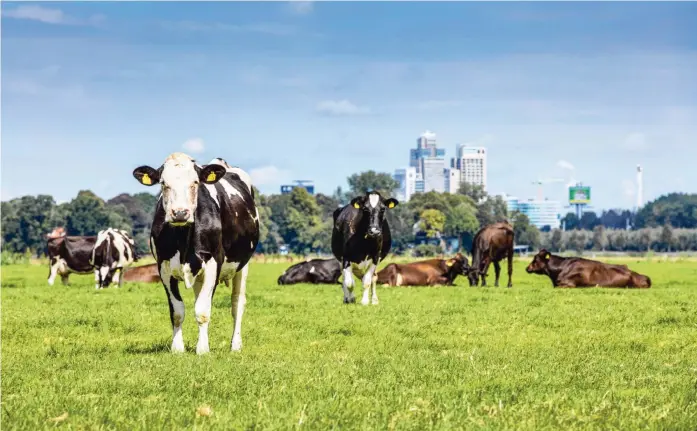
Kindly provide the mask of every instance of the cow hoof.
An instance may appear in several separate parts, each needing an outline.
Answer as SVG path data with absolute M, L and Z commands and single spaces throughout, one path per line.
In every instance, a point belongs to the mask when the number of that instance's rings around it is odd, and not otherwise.
M 344 297 L 344 302 L 345 304 L 354 303 L 356 302 L 355 297 Z
M 234 340 L 231 345 L 231 352 L 237 352 L 241 351 L 242 347 L 242 341 L 240 340 Z
M 375 300 L 373 300 L 372 305 L 378 305 L 379 303 L 379 301 Z
M 208 354 L 209 352 L 209 346 L 207 345 L 203 346 L 197 346 L 197 347 L 196 351 L 197 355 L 201 355 Z

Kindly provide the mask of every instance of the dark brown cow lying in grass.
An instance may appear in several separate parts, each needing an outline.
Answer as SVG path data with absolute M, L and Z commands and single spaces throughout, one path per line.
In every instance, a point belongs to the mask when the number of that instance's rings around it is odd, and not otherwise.
M 651 287 L 651 281 L 649 277 L 630 270 L 626 265 L 615 265 L 577 257 L 567 258 L 553 255 L 543 248 L 533 259 L 526 269 L 528 273 L 547 275 L 551 280 L 554 287 L 602 287 L 647 288 Z
M 459 252 L 456 256 L 450 259 L 433 259 L 405 264 L 398 264 L 394 263 L 390 264 L 378 273 L 378 283 L 391 286 L 422 286 L 445 285 L 452 285 L 455 278 L 459 275 L 466 276 L 469 269 L 467 258 Z

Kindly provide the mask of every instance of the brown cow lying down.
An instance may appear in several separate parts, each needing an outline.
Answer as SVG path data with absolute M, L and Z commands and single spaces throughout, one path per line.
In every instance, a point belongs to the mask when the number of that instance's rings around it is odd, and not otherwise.
M 445 285 L 452 285 L 455 278 L 459 275 L 466 276 L 469 269 L 467 258 L 459 252 L 454 258 L 448 259 L 433 259 L 405 264 L 398 264 L 392 263 L 387 266 L 377 274 L 378 279 L 377 282 L 383 285 L 396 286 L 422 286 Z
M 157 267 L 157 263 L 151 263 L 153 264 L 144 265 L 130 268 L 125 271 L 123 277 L 124 281 L 129 282 L 156 283 L 160 283 L 160 278 Z
M 615 265 L 577 257 L 567 258 L 553 255 L 543 248 L 533 259 L 526 269 L 527 272 L 549 276 L 554 287 L 615 287 L 638 288 L 651 288 L 651 281 L 649 277 L 630 270 L 626 265 Z

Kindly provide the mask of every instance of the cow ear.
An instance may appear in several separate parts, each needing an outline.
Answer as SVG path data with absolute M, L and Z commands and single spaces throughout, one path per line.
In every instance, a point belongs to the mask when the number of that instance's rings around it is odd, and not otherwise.
M 159 171 L 149 166 L 140 166 L 133 171 L 133 176 L 142 184 L 147 186 L 151 186 L 160 182 L 160 175 Z
M 354 198 L 350 201 L 350 205 L 353 207 L 357 209 L 360 209 L 363 204 L 365 200 L 365 198 L 361 196 L 362 197 L 358 197 Z
M 396 199 L 392 198 L 385 200 L 385 206 L 386 204 L 387 208 L 391 209 L 397 206 L 399 203 Z
M 552 255 L 548 252 L 547 251 L 544 255 L 544 260 L 549 260 L 551 256 Z
M 446 265 L 449 267 L 454 266 L 452 265 L 456 262 L 455 261 L 454 259 L 450 259 L 446 261 Z
M 227 172 L 225 167 L 217 164 L 210 164 L 202 167 L 199 173 L 199 177 L 200 181 L 206 184 L 213 184 L 219 181 L 225 174 Z

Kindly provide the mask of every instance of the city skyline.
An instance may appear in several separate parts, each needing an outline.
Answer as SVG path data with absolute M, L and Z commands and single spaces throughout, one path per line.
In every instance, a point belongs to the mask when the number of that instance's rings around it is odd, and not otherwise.
M 690 163 L 697 154 L 697 75 L 697 6 L 693 3 L 555 3 L 393 2 L 189 3 L 19 3 L 2 4 L 2 83 L 2 200 L 24 195 L 51 194 L 59 201 L 71 200 L 79 190 L 90 189 L 103 198 L 143 191 L 130 175 L 135 166 L 161 163 L 168 154 L 182 149 L 204 163 L 218 156 L 248 171 L 262 193 L 278 193 L 279 187 L 298 178 L 313 179 L 318 193 L 330 194 L 352 174 L 368 170 L 391 173 L 405 165 L 405 145 L 426 128 L 436 131 L 450 156 L 459 142 L 488 148 L 487 190 L 526 198 L 535 196 L 535 179 L 555 177 L 573 178 L 593 187 L 594 208 L 633 208 L 637 200 L 636 165 L 644 167 L 643 202 L 672 191 L 697 193 L 697 175 Z M 545 185 L 545 195 L 564 201 L 565 183 Z M 25 175 L 38 167 L 42 175 Z

